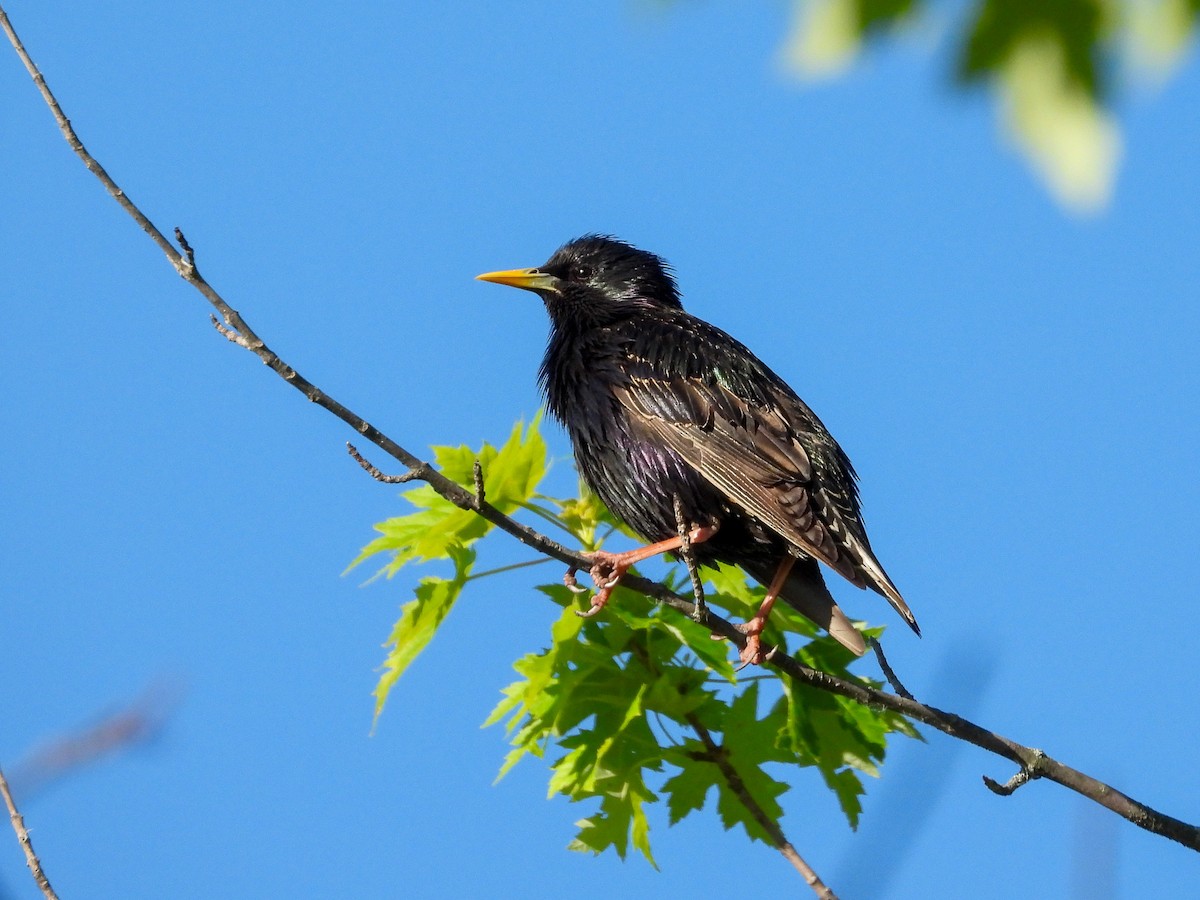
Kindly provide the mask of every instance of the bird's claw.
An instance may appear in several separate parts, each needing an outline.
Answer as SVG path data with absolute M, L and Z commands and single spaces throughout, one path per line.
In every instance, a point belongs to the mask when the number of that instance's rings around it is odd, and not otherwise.
M 611 590 L 619 581 L 625 573 L 626 569 L 619 564 L 611 554 L 598 552 L 593 555 L 593 564 L 589 573 L 596 586 L 602 590 Z
M 591 555 L 593 563 L 589 573 L 597 589 L 589 609 L 575 611 L 580 617 L 589 618 L 598 614 L 608 602 L 612 593 L 630 566 L 621 562 L 620 558 L 612 554 L 598 551 Z M 586 590 L 578 585 L 575 576 L 577 569 L 573 566 L 564 577 L 564 582 L 570 590 L 582 593 Z
M 738 655 L 743 665 L 738 669 L 751 665 L 760 665 L 776 652 L 774 647 L 768 653 L 763 653 L 760 636 L 765 625 L 765 621 L 762 617 L 756 616 L 743 624 L 735 626 L 737 630 L 746 635 L 746 642 Z
M 586 593 L 588 589 L 579 585 L 576 576 L 577 568 L 573 566 L 563 575 L 563 583 L 572 592 L 578 594 Z
M 595 616 L 607 605 L 612 591 L 612 586 L 602 588 L 596 593 L 592 599 L 592 603 L 588 610 L 576 610 L 576 615 L 582 618 L 590 618 Z
M 603 609 L 606 604 L 598 602 L 597 603 L 595 598 L 591 606 L 588 610 L 575 610 L 575 614 L 581 618 L 591 618 L 595 616 Z

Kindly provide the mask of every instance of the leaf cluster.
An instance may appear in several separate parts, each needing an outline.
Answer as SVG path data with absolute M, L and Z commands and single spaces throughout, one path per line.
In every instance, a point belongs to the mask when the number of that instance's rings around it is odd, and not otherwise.
M 815 769 L 838 800 L 852 828 L 862 812 L 863 775 L 877 776 L 890 733 L 917 734 L 903 717 L 779 678 L 768 670 L 735 671 L 729 647 L 693 620 L 619 586 L 602 616 L 586 619 L 576 614 L 585 602 L 559 582 L 536 587 L 562 611 L 551 627 L 547 646 L 514 662 L 517 676 L 484 724 L 504 724 L 511 747 L 500 769 L 500 777 L 528 755 L 549 761 L 549 793 L 591 805 L 592 812 L 580 820 L 572 849 L 627 854 L 632 847 L 652 863 L 649 809 L 664 800 L 670 825 L 712 802 L 725 829 L 741 826 L 750 838 L 778 845 L 779 798 L 790 788 L 795 766 Z M 454 567 L 450 577 L 424 576 L 394 627 L 375 696 L 377 716 L 397 679 L 428 644 L 468 583 L 486 573 L 474 574 L 475 545 L 493 526 L 445 501 L 425 486 L 404 493 L 416 510 L 374 526 L 380 535 L 364 548 L 353 565 L 382 553 L 390 559 L 380 573 L 390 577 L 405 565 L 445 559 Z M 488 499 L 506 512 L 523 509 L 573 534 L 585 550 L 595 549 L 619 527 L 597 497 L 582 489 L 574 498 L 555 498 L 536 493 L 548 466 L 538 419 L 526 427 L 519 422 L 503 446 L 434 448 L 441 472 L 468 487 L 476 458 L 481 463 Z M 852 656 L 831 638 L 817 635 L 811 623 L 781 604 L 772 618 L 765 638 L 812 666 L 846 679 Z M 762 600 L 763 589 L 750 586 L 739 569 L 702 569 L 710 602 L 737 616 L 749 616 Z M 687 569 L 676 565 L 668 574 L 668 584 L 688 590 Z
M 1164 71 L 1177 64 L 1200 23 L 1200 0 L 973 0 L 964 4 L 935 4 L 929 0 L 822 0 L 798 5 L 803 11 L 787 43 L 787 59 L 798 72 L 808 76 L 828 75 L 844 69 L 866 43 L 879 40 L 922 22 L 948 20 L 944 29 L 955 80 L 962 85 L 988 83 L 999 95 L 1004 126 L 1061 201 L 1079 211 L 1093 211 L 1106 205 L 1121 154 L 1120 132 L 1112 111 L 1117 77 L 1141 66 Z

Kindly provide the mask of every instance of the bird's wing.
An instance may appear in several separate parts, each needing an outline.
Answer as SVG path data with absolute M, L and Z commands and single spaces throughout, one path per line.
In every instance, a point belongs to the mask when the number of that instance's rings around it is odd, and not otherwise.
M 692 319 L 686 336 L 645 334 L 632 346 L 626 369 L 628 380 L 614 387 L 615 398 L 629 411 L 634 427 L 667 446 L 737 505 L 806 554 L 826 564 L 855 585 L 869 587 L 886 597 L 914 628 L 916 624 L 911 611 L 871 551 L 859 511 L 855 476 L 847 458 L 812 411 L 774 373 L 725 333 Z M 678 354 L 679 343 L 704 343 L 689 359 L 705 362 L 681 365 L 681 358 L 662 359 L 664 353 Z

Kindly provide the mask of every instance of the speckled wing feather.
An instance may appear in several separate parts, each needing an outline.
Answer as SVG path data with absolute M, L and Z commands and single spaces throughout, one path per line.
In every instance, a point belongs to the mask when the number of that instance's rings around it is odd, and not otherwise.
M 736 505 L 774 531 L 797 550 L 826 564 L 858 587 L 870 587 L 885 597 L 915 629 L 915 617 L 870 550 L 859 510 L 855 476 L 847 458 L 813 412 L 775 374 L 732 338 L 701 321 L 681 313 L 658 319 L 628 344 L 627 381 L 612 390 L 637 427 L 670 448 Z

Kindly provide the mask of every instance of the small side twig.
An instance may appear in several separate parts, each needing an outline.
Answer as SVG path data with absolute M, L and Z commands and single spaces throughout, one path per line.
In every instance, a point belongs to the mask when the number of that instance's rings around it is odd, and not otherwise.
M 210 315 L 210 321 L 217 331 L 231 342 L 245 349 L 252 349 L 246 339 L 234 330 L 223 323 L 214 315 Z
M 691 581 L 695 603 L 691 616 L 697 623 L 704 623 L 708 613 L 702 581 L 699 575 L 698 568 L 690 537 L 690 527 L 685 518 L 682 505 L 682 501 L 679 494 L 675 494 L 673 500 L 674 513 L 676 518 L 677 530 L 681 543 L 679 555 L 686 565 Z
M 11 823 L 24 852 L 27 865 L 31 872 L 38 887 L 48 900 L 57 900 L 57 896 L 42 868 L 40 861 L 35 852 L 23 818 L 16 805 L 2 771 L 0 771 L 0 793 L 3 797 L 8 810 Z
M 478 503 L 482 505 L 486 500 L 486 496 L 482 466 L 480 460 L 476 458 L 473 465 L 473 481 L 475 492 L 475 496 Z
M 1033 748 L 1028 762 L 1023 762 L 1021 768 L 1003 785 L 986 775 L 981 776 L 985 786 L 994 793 L 1000 796 L 1009 796 L 1026 783 L 1038 778 L 1042 775 L 1039 770 L 1041 762 L 1047 758 L 1045 752 Z
M 916 700 L 900 681 L 891 667 L 878 640 L 871 638 L 870 643 L 885 677 L 898 695 L 908 700 Z
M 376 480 L 383 483 L 392 484 L 406 483 L 410 481 L 423 478 L 424 474 L 421 470 L 421 466 L 414 467 L 404 473 L 397 475 L 389 475 L 384 473 L 365 458 L 352 443 L 347 442 L 346 446 L 349 453 L 359 464 L 362 468 Z
M 183 233 L 179 227 L 174 227 L 174 235 L 176 240 L 183 252 L 188 265 L 195 269 L 195 253 Z

